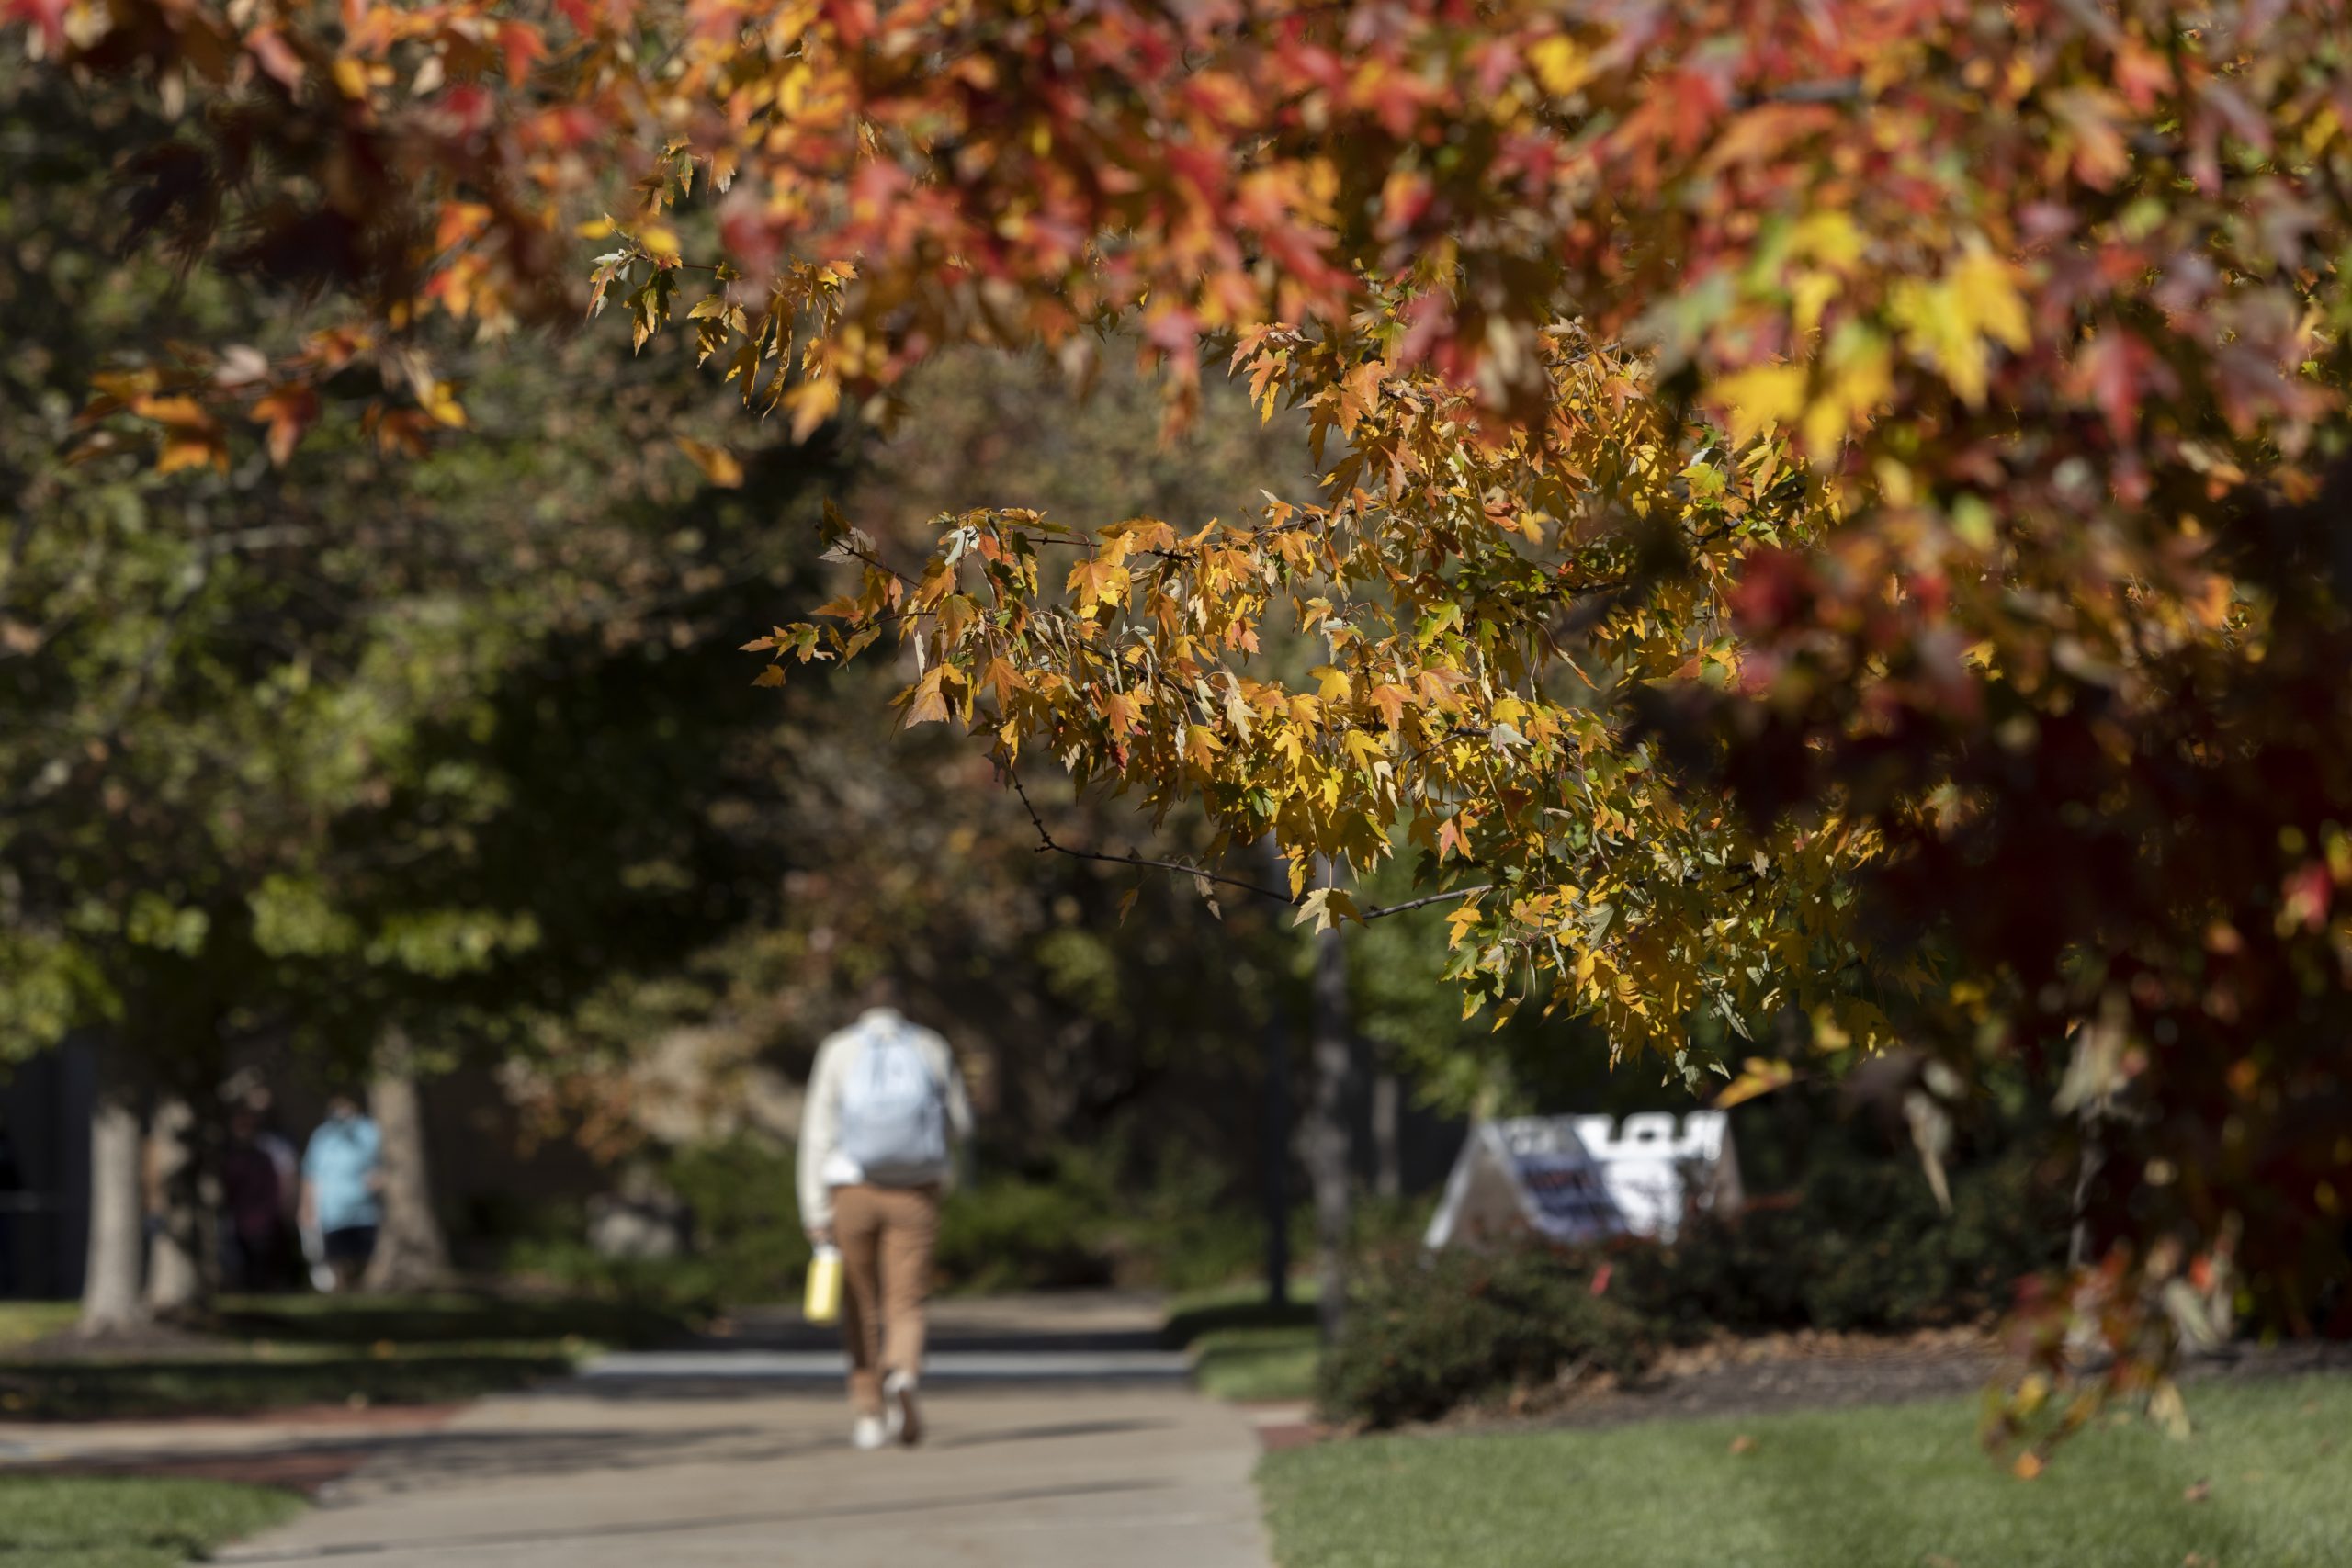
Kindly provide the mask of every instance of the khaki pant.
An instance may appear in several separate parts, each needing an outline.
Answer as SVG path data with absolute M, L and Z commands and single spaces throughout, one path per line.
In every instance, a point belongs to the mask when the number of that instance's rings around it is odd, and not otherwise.
M 841 1322 L 849 1361 L 849 1391 L 852 1403 L 862 1414 L 878 1414 L 882 1407 L 881 1378 L 886 1371 L 919 1372 L 924 1348 L 924 1310 L 938 1226 L 939 1190 L 934 1186 L 896 1189 L 863 1184 L 833 1189 L 835 1237 L 842 1256 L 844 1291 Z

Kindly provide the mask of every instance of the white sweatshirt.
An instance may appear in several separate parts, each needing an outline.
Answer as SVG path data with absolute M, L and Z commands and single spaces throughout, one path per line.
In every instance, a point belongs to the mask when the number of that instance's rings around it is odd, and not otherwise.
M 852 1025 L 827 1037 L 820 1044 L 810 1074 L 797 1151 L 797 1192 L 803 1226 L 814 1230 L 832 1224 L 831 1189 L 861 1183 L 865 1174 L 840 1145 L 841 1103 L 844 1085 L 870 1032 L 890 1029 L 910 1031 L 933 1074 L 944 1087 L 951 1151 L 950 1161 L 906 1184 L 952 1183 L 954 1153 L 968 1142 L 972 1129 L 972 1115 L 963 1077 L 947 1042 L 935 1032 L 907 1022 L 892 1009 L 871 1009 Z

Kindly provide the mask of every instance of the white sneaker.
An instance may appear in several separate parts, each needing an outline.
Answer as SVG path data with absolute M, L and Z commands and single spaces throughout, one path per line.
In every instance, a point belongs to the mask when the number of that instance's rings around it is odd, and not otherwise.
M 871 1416 L 860 1416 L 855 1420 L 853 1430 L 852 1442 L 854 1449 L 863 1451 L 878 1450 L 892 1439 L 882 1418 Z
M 890 1441 L 911 1447 L 921 1440 L 921 1424 L 915 1397 L 916 1377 L 910 1372 L 892 1371 L 886 1376 L 883 1386 L 887 1436 Z

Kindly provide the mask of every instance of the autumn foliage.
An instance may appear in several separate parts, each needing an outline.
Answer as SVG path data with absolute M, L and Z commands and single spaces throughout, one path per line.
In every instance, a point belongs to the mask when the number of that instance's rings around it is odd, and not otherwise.
M 1328 479 L 1312 495 L 1236 495 L 1219 521 L 1064 517 L 989 509 L 943 517 L 929 558 L 896 560 L 842 524 L 842 596 L 757 638 L 769 681 L 888 641 L 914 650 L 906 718 L 970 726 L 1009 771 L 1046 760 L 1159 809 L 1198 802 L 1231 846 L 1274 835 L 1306 916 L 1357 916 L 1341 868 L 1409 856 L 1432 892 L 1455 891 L 1453 969 L 1472 1005 L 1566 1007 L 1696 1077 L 1750 1056 L 1752 1084 L 1903 1039 L 1934 1045 L 1965 1078 L 1995 1055 L 2024 1058 L 2085 1130 L 2083 1206 L 2111 1302 L 2195 1271 L 2205 1300 L 2222 1257 L 2290 1322 L 2311 1326 L 2352 1197 L 2352 778 L 2343 509 L 2345 249 L 2352 240 L 2352 26 L 2328 0 L 1918 0 L 1083 4 L 560 0 L 554 5 L 0 0 L 44 66 L 89 81 L 95 112 L 153 115 L 154 152 L 124 169 L 137 231 L 189 257 L 315 299 L 306 331 L 270 351 L 195 344 L 100 385 L 93 442 L 158 438 L 164 466 L 222 462 L 247 430 L 280 456 L 326 408 L 349 403 L 394 448 L 466 418 L 427 350 L 438 317 L 494 335 L 585 310 L 625 317 L 639 351 L 671 336 L 802 433 L 848 410 L 888 418 L 908 371 L 949 343 L 1045 347 L 1080 375 L 1117 328 L 1162 367 L 1179 420 L 1205 366 L 1308 420 Z M 720 434 L 689 448 L 723 478 Z

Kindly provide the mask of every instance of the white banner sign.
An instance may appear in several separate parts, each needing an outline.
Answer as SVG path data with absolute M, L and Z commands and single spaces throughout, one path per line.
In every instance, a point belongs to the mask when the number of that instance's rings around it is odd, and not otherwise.
M 1521 1118 L 1486 1122 L 1474 1127 L 1450 1177 L 1445 1196 L 1423 1239 L 1430 1248 L 1532 1232 L 1575 1246 L 1625 1233 L 1671 1239 L 1688 1201 L 1706 1208 L 1740 1202 L 1740 1188 L 1724 1113 L 1695 1111 L 1685 1117 L 1679 1132 L 1672 1114 L 1632 1115 L 1619 1127 L 1607 1116 Z

